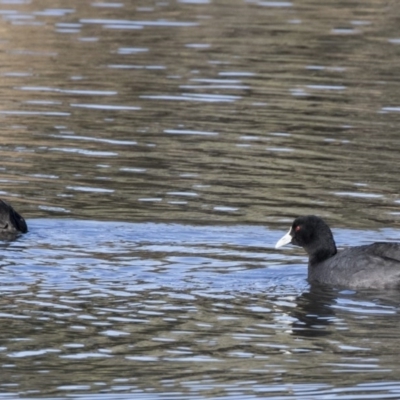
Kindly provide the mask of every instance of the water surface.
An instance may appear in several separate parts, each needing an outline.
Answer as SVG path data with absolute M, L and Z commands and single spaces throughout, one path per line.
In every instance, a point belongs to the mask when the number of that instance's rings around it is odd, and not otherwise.
M 0 196 L 10 201 L 28 220 L 30 232 L 14 242 L 2 243 L 0 266 L 1 303 L 0 319 L 1 392 L 8 398 L 29 397 L 132 398 L 155 399 L 246 398 L 298 399 L 399 398 L 398 333 L 398 294 L 309 287 L 306 278 L 306 258 L 300 249 L 277 251 L 272 248 L 296 215 L 315 213 L 325 217 L 334 228 L 339 247 L 400 238 L 398 173 L 400 97 L 398 71 L 399 5 L 382 1 L 259 1 L 255 0 L 201 1 L 78 2 L 37 0 L 0 2 L 0 76 L 3 102 L 0 108 Z
M 0 277 L 2 327 L 1 332 L 2 391 L 19 396 L 57 396 L 72 395 L 82 398 L 99 398 L 124 394 L 140 394 L 139 398 L 255 398 L 267 396 L 273 398 L 306 398 L 323 395 L 333 398 L 340 393 L 350 396 L 372 393 L 397 398 L 400 388 L 397 379 L 397 355 L 392 349 L 398 347 L 398 309 L 399 293 L 359 292 L 312 287 L 306 283 L 305 256 L 294 250 L 285 255 L 275 252 L 270 244 L 280 233 L 252 226 L 210 227 L 156 223 L 132 223 L 37 219 L 30 221 L 31 232 L 16 242 L 4 243 Z M 341 242 L 350 235 L 357 237 L 362 231 L 334 231 Z M 399 232 L 383 231 L 374 233 L 380 239 L 387 239 Z

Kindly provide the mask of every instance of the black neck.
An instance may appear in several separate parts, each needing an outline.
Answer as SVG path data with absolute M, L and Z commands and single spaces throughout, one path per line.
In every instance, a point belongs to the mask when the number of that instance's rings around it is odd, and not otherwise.
M 320 263 L 333 256 L 337 253 L 337 250 L 335 245 L 333 242 L 333 246 L 329 248 L 317 249 L 309 253 L 309 260 L 310 266 Z

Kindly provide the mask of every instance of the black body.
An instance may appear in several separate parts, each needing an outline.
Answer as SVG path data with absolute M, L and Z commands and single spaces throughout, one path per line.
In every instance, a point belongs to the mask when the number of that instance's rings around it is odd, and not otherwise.
M 291 243 L 303 247 L 309 255 L 308 274 L 309 283 L 316 282 L 337 286 L 355 288 L 400 288 L 400 243 L 379 242 L 368 245 L 353 247 L 338 251 L 331 231 L 327 224 L 320 218 L 315 216 L 298 217 L 293 223 L 292 227 L 288 234 L 292 237 Z
M 6 202 L 0 199 L 0 238 L 16 236 L 20 233 L 26 233 L 28 230 L 27 225 L 24 218 L 17 212 L 13 208 L 13 207 Z

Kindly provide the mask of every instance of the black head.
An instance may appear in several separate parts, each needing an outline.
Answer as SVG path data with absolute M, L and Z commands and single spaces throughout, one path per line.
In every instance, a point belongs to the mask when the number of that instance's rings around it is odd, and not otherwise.
M 308 254 L 310 259 L 310 263 L 320 262 L 336 254 L 336 247 L 332 233 L 328 225 L 319 217 L 311 215 L 296 218 L 293 223 L 288 233 L 277 242 L 276 248 L 283 246 L 286 244 L 290 243 L 304 248 Z

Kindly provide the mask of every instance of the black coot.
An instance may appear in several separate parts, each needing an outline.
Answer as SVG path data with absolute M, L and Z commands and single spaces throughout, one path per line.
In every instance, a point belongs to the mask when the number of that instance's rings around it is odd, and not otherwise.
M 332 233 L 328 225 L 320 218 L 316 216 L 303 216 L 295 219 L 288 233 L 279 240 L 275 247 L 278 248 L 289 243 L 303 247 L 309 256 L 308 271 L 308 282 L 317 282 L 337 286 L 353 288 L 400 288 L 400 243 L 379 242 L 368 245 L 353 247 L 338 252 Z
M 20 233 L 26 233 L 28 230 L 27 225 L 24 218 L 17 212 L 13 208 L 13 207 L 6 202 L 0 199 L 0 238 L 9 238 L 17 235 Z

